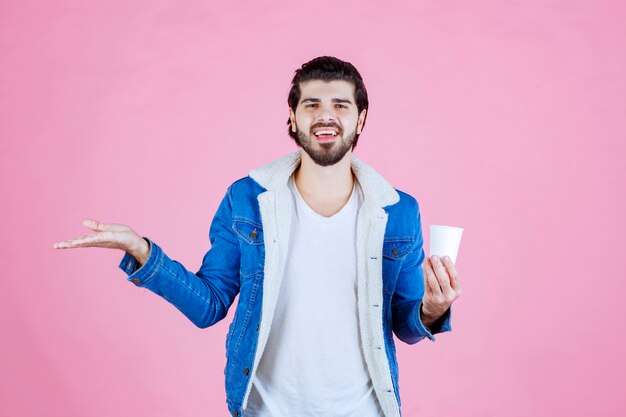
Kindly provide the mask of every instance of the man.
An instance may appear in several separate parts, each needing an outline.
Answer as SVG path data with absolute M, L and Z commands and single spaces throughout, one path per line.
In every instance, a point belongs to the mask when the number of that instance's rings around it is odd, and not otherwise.
M 319 57 L 303 65 L 295 74 L 289 96 L 289 133 L 300 147 L 299 151 L 252 171 L 248 176 L 231 184 L 214 217 L 209 232 L 211 245 L 197 274 L 169 258 L 157 244 L 136 234 L 129 226 L 87 220 L 83 223 L 95 233 L 55 244 L 56 249 L 93 246 L 125 250 L 120 266 L 136 286 L 148 288 L 174 305 L 197 326 L 205 329 L 225 317 L 237 293 L 240 299 L 226 339 L 227 361 L 225 371 L 227 403 L 232 416 L 401 416 L 397 363 L 392 332 L 403 342 L 413 344 L 426 337 L 434 341 L 433 334 L 450 330 L 450 306 L 462 291 L 456 270 L 450 259 L 424 258 L 419 205 L 412 196 L 393 188 L 369 166 L 351 155 L 363 128 L 368 108 L 367 93 L 360 74 L 351 64 L 332 57 Z

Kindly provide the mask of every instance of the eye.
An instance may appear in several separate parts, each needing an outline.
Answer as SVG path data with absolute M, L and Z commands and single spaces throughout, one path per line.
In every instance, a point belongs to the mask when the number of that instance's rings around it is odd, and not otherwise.
M 304 105 L 305 108 L 309 108 L 316 107 L 317 105 L 317 103 L 308 103 Z
M 348 108 L 348 106 L 344 104 L 337 104 L 337 107 L 344 109 Z

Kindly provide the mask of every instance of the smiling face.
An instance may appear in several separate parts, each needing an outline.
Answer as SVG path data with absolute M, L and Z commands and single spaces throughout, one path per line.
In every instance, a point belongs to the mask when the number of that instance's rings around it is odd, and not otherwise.
M 354 94 L 355 87 L 351 82 L 340 80 L 327 81 L 319 80 L 311 80 L 300 83 L 301 96 L 295 111 L 290 109 L 291 130 L 296 133 L 298 143 L 314 162 L 322 166 L 332 165 L 340 161 L 352 147 L 356 135 L 361 133 L 366 113 L 365 109 L 359 114 L 355 101 Z

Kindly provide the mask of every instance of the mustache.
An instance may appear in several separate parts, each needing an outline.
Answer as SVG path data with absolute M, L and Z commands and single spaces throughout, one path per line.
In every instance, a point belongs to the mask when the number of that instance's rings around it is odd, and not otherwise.
M 342 133 L 342 130 L 340 126 L 335 123 L 317 123 L 311 126 L 311 131 L 317 128 L 333 128 L 337 130 L 339 132 L 337 133 Z

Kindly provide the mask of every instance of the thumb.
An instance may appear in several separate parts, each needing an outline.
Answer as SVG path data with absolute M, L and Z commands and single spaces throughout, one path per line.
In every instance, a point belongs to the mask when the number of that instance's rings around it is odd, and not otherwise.
M 102 231 L 106 230 L 107 226 L 104 224 L 96 220 L 90 219 L 84 219 L 83 221 L 83 225 L 95 231 Z

